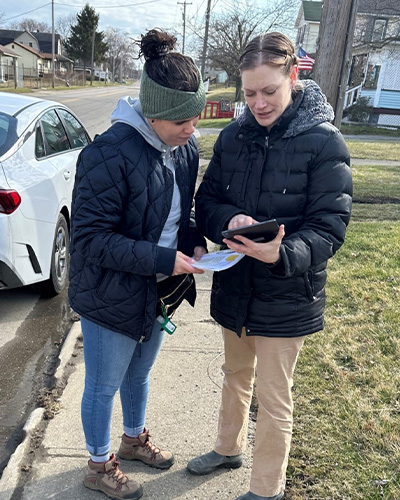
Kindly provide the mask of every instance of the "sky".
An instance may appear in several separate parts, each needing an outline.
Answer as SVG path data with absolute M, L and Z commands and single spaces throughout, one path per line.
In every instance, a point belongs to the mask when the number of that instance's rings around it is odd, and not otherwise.
M 184 2 L 186 2 L 186 33 L 187 47 L 190 40 L 191 30 L 190 25 L 204 26 L 207 0 L 86 0 L 54 0 L 54 17 L 56 22 L 58 17 L 79 13 L 87 2 L 100 15 L 99 30 L 104 31 L 109 27 L 116 28 L 134 38 L 138 38 L 149 29 L 156 27 L 160 27 L 168 31 L 174 30 L 178 33 L 183 34 L 183 18 Z M 2 18 L 2 28 L 8 28 L 9 23 L 21 21 L 26 18 L 35 19 L 46 23 L 51 27 L 52 19 L 52 5 L 51 0 L 16 0 L 9 2 L 5 0 L 0 0 L 0 18 Z M 245 8 L 246 0 L 215 0 L 211 0 L 211 13 L 225 11 L 234 7 Z M 260 5 L 272 0 L 247 0 Z M 178 36 L 178 44 L 182 45 L 182 38 Z M 190 52 L 190 48 L 184 52 Z
M 197 18 L 199 21 L 204 20 L 207 3 L 207 0 L 91 0 L 87 1 L 100 15 L 99 29 L 104 30 L 108 27 L 120 28 L 122 32 L 128 32 L 134 37 L 157 25 L 167 29 L 183 29 L 183 15 L 184 1 L 186 1 L 186 20 Z M 7 4 L 6 0 L 0 0 L 0 11 L 3 15 L 3 28 L 10 22 L 20 21 L 25 18 L 33 18 L 51 24 L 51 0 L 18 0 Z M 54 0 L 54 18 L 80 12 L 85 5 L 86 0 Z M 233 4 L 234 0 L 212 0 L 213 9 L 219 8 L 218 4 L 228 6 Z

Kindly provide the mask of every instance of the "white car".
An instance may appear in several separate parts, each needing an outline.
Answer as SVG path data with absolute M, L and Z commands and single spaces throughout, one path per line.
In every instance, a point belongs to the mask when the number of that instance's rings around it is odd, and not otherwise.
M 90 143 L 90 137 L 75 115 L 65 106 L 55 102 L 19 95 L 0 92 L 0 288 L 11 288 L 34 284 L 36 290 L 45 295 L 51 296 L 60 293 L 67 283 L 69 263 L 69 232 L 72 194 L 75 176 L 77 158 L 83 147 Z

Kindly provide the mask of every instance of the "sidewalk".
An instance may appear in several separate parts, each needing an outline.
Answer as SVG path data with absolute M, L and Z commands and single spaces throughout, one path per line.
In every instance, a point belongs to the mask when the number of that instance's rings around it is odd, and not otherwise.
M 219 326 L 209 317 L 209 298 L 211 283 L 211 273 L 196 276 L 198 295 L 194 310 L 185 302 L 174 315 L 174 322 L 179 326 L 172 336 L 166 335 L 162 349 L 151 374 L 147 424 L 155 443 L 172 451 L 175 456 L 175 464 L 167 471 L 156 470 L 137 462 L 120 461 L 122 470 L 143 484 L 144 492 L 143 499 L 186 500 L 234 500 L 249 489 L 251 447 L 246 451 L 244 465 L 239 470 L 222 470 L 209 476 L 198 477 L 190 475 L 186 470 L 187 461 L 197 455 L 212 450 L 215 441 L 222 380 L 223 347 Z M 43 423 L 41 409 L 36 410 L 27 428 L 27 437 L 10 461 L 0 482 L 0 500 L 10 500 L 15 491 L 19 500 L 93 500 L 107 498 L 104 494 L 86 489 L 82 482 L 88 458 L 80 418 L 80 405 L 84 376 L 83 354 L 79 337 L 81 332 L 79 322 L 72 327 L 61 354 L 61 363 L 56 375 L 61 380 L 72 362 L 75 366 L 61 397 L 59 413 L 46 424 L 42 443 L 35 449 L 35 432 Z M 117 451 L 122 433 L 122 419 L 118 395 L 115 400 L 112 426 L 112 451 Z M 23 487 L 18 487 L 18 478 L 24 478 L 26 458 L 34 449 L 34 458 L 27 482 Z M 254 423 L 250 422 L 249 433 L 254 435 Z

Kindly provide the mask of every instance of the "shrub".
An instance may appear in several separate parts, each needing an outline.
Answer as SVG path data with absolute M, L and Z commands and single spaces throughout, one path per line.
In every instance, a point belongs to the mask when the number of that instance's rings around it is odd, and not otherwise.
M 350 121 L 359 122 L 367 122 L 370 114 L 372 110 L 372 107 L 370 103 L 370 99 L 367 97 L 360 97 L 355 104 L 350 107 L 347 114 Z

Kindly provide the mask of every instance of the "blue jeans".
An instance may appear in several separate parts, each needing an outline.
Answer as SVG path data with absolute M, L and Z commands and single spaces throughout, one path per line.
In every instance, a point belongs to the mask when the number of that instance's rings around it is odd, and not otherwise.
M 81 317 L 81 325 L 83 334 L 84 356 L 86 373 L 81 408 L 81 415 L 87 450 L 94 455 L 106 455 L 110 450 L 110 430 L 114 396 L 119 388 L 123 415 L 124 432 L 132 437 L 142 432 L 145 426 L 145 419 L 149 382 L 149 373 L 160 350 L 164 335 L 160 324 L 156 319 L 150 341 L 141 344 L 125 335 L 117 333 Z

